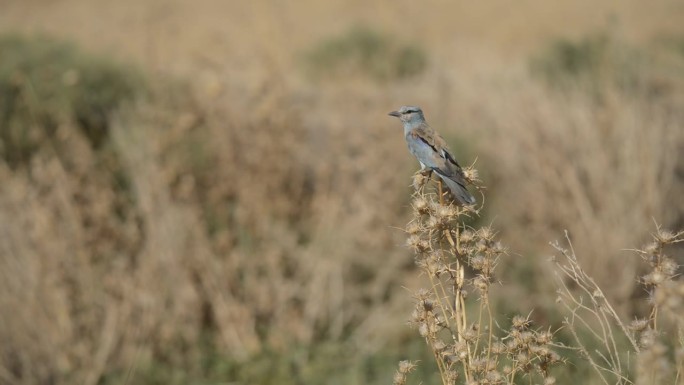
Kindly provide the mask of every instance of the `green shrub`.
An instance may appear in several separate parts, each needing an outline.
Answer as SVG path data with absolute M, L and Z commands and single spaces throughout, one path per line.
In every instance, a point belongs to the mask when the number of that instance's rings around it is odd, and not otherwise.
M 97 148 L 103 144 L 108 136 L 110 114 L 124 102 L 131 100 L 143 90 L 141 75 L 129 68 L 115 64 L 104 58 L 86 55 L 70 44 L 45 38 L 30 38 L 11 35 L 0 37 L 0 145 L 0 156 L 12 166 L 25 163 L 44 140 L 52 137 L 60 124 L 76 124 L 92 145 Z
M 566 87 L 572 85 L 579 85 L 596 91 L 605 85 L 615 85 L 624 90 L 632 90 L 639 85 L 641 75 L 644 71 L 644 57 L 635 49 L 626 45 L 605 32 L 589 35 L 579 40 L 572 40 L 562 39 L 556 41 L 540 54 L 533 58 L 531 64 L 532 73 L 540 77 L 553 87 Z
M 381 81 L 411 77 L 424 71 L 427 65 L 427 57 L 424 51 L 415 45 L 394 43 L 391 38 L 365 27 L 354 27 L 341 36 L 325 39 L 319 43 L 310 51 L 306 54 L 307 68 L 315 76 L 330 76 L 334 77 L 360 75 Z
M 295 345 L 288 347 L 285 351 L 265 350 L 242 361 L 218 353 L 208 346 L 204 346 L 200 357 L 201 369 L 189 370 L 167 362 L 140 362 L 136 368 L 134 377 L 128 383 L 149 385 L 218 384 L 232 383 L 239 384 L 259 384 L 263 385 L 280 384 L 288 385 L 303 384 L 355 384 L 378 385 L 387 383 L 386 379 L 392 375 L 398 360 L 404 359 L 409 355 L 425 362 L 414 374 L 430 383 L 436 383 L 440 380 L 435 373 L 436 367 L 430 361 L 432 354 L 422 342 L 413 340 L 405 342 L 401 347 L 393 346 L 376 353 L 362 352 L 351 343 L 315 343 L 307 346 Z M 102 385 L 114 385 L 127 382 L 128 370 L 113 371 L 101 381 Z

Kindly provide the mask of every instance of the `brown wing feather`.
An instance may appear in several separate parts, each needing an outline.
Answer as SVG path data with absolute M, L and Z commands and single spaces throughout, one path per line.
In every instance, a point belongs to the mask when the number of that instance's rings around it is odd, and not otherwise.
M 421 140 L 426 143 L 437 153 L 438 157 L 434 160 L 437 165 L 436 171 L 447 184 L 455 199 L 461 203 L 467 205 L 475 203 L 475 200 L 467 190 L 465 177 L 461 167 L 454 158 L 450 151 L 446 142 L 438 133 L 425 123 L 414 129 L 409 133 L 414 139 Z
M 446 143 L 444 141 L 431 127 L 426 124 L 423 124 L 413 130 L 416 135 L 421 138 L 438 151 L 441 150 Z
M 455 160 L 446 142 L 439 133 L 438 133 L 428 125 L 425 123 L 414 129 L 412 134 L 422 139 L 437 151 L 441 157 L 445 159 L 445 165 L 451 175 L 459 177 L 459 182 L 463 182 L 463 176 L 460 164 Z

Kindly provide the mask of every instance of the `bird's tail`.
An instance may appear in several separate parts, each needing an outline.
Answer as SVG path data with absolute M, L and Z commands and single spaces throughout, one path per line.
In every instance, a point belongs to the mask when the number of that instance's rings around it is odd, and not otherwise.
M 458 203 L 462 205 L 471 205 L 476 203 L 475 199 L 466 188 L 466 187 L 459 183 L 453 180 L 446 176 L 440 175 L 438 174 L 445 183 Z

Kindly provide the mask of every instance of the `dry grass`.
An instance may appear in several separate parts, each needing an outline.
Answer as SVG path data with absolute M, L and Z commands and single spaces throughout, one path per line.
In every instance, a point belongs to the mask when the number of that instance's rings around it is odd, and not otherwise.
M 412 203 L 413 217 L 406 227 L 408 235 L 407 244 L 414 252 L 420 270 L 429 280 L 429 289 L 421 289 L 415 293 L 416 305 L 409 321 L 431 348 L 443 384 L 515 384 L 520 377 L 542 380 L 544 384 L 555 384 L 555 378 L 548 372 L 552 366 L 561 363 L 561 358 L 553 349 L 553 332 L 535 329 L 528 317 L 517 315 L 510 320 L 510 327 L 499 325 L 500 316 L 494 313 L 490 295 L 496 281 L 495 271 L 501 258 L 506 257 L 506 251 L 490 227 L 472 228 L 461 223 L 464 218 L 477 214 L 476 209 L 451 205 L 441 194 L 441 181 L 436 193 L 426 191 L 426 179 L 418 173 L 413 183 L 416 189 Z M 395 385 L 406 384 L 407 364 L 401 364 L 394 381 Z M 468 170 L 465 175 L 478 175 L 474 170 Z M 470 271 L 466 276 L 466 266 Z
M 397 221 L 400 195 L 384 200 L 380 186 L 388 181 L 363 173 L 358 164 L 378 163 L 387 150 L 342 164 L 312 160 L 321 154 L 347 157 L 350 145 L 339 138 L 330 152 L 322 140 L 302 141 L 298 113 L 284 106 L 276 90 L 264 98 L 250 101 L 254 112 L 248 116 L 226 112 L 221 101 L 169 101 L 154 105 L 143 101 L 115 117 L 107 152 L 95 152 L 76 127 L 64 125 L 56 147 L 70 150 L 57 153 L 49 144 L 40 148 L 27 168 L 3 169 L 3 179 L 14 181 L 3 192 L 2 324 L 4 381 L 8 383 L 43 383 L 51 378 L 97 383 L 105 371 L 126 370 L 156 359 L 183 367 L 197 360 L 203 347 L 197 344 L 206 332 L 216 336 L 209 342 L 220 353 L 243 359 L 265 347 L 283 349 L 291 343 L 308 344 L 321 339 L 339 339 L 370 318 L 390 287 L 397 286 L 395 273 L 402 263 L 395 250 L 394 263 L 385 264 L 386 274 L 378 265 L 387 255 L 378 254 L 395 243 L 382 223 Z M 116 173 L 125 180 L 125 190 L 112 179 Z M 343 186 L 355 186 L 355 198 Z
M 494 273 L 506 250 L 490 227 L 470 228 L 462 220 L 478 213 L 479 209 L 457 207 L 445 200 L 440 186 L 428 193 L 425 177 L 419 173 L 414 177 L 413 218 L 406 226 L 407 246 L 413 250 L 420 273 L 427 277 L 428 289 L 419 289 L 414 296 L 416 303 L 409 322 L 425 340 L 431 350 L 443 384 L 516 384 L 516 377 L 527 377 L 530 382 L 540 380 L 545 384 L 555 384 L 557 379 L 550 374 L 551 366 L 560 366 L 556 373 L 570 370 L 574 363 L 585 361 L 594 371 L 594 376 L 582 380 L 606 384 L 680 384 L 684 379 L 684 283 L 681 279 L 680 267 L 671 254 L 684 239 L 684 232 L 674 233 L 658 227 L 652 241 L 636 252 L 649 267 L 646 274 L 636 279 L 649 295 L 645 302 L 649 307 L 646 317 L 627 322 L 622 318 L 605 292 L 582 267 L 566 231 L 569 250 L 556 243 L 552 244 L 562 257 L 553 261 L 558 290 L 557 307 L 564 313 L 563 332 L 572 336 L 569 344 L 555 342 L 551 325 L 548 330 L 531 328 L 531 318 L 517 315 L 510 318 L 510 327 L 502 327 L 499 322 L 510 317 L 492 310 L 491 292 L 497 280 Z M 415 369 L 416 363 L 402 360 L 392 382 L 396 385 L 408 383 L 408 374 Z M 566 357 L 562 358 L 555 350 L 561 350 Z
M 637 279 L 648 294 L 647 302 L 650 308 L 647 316 L 628 322 L 618 314 L 613 305 L 593 278 L 587 274 L 578 261 L 574 248 L 568 238 L 569 250 L 555 243 L 554 247 L 564 257 L 555 261 L 556 275 L 559 288 L 557 301 L 566 311 L 564 324 L 573 336 L 573 347 L 591 366 L 603 384 L 661 384 L 665 383 L 680 384 L 684 375 L 684 351 L 683 326 L 684 283 L 680 278 L 679 266 L 670 254 L 677 243 L 684 242 L 684 232 L 674 233 L 658 228 L 651 241 L 641 250 L 635 250 L 649 266 L 649 272 Z
M 683 207 L 680 197 L 684 190 L 681 178 L 676 177 L 681 171 L 684 134 L 681 115 L 669 101 L 617 91 L 614 87 L 607 87 L 608 94 L 605 101 L 597 103 L 580 90 L 559 94 L 533 89 L 522 89 L 522 95 L 505 95 L 516 101 L 493 117 L 497 133 L 494 139 L 486 144 L 491 161 L 498 165 L 493 171 L 495 195 L 495 213 L 506 209 L 506 214 L 496 216 L 506 238 L 516 250 L 537 251 L 542 245 L 530 243 L 527 234 L 533 234 L 540 239 L 553 239 L 566 228 L 576 241 L 579 257 L 584 267 L 602 284 L 612 283 L 605 294 L 617 301 L 620 307 L 629 306 L 628 301 L 635 294 L 633 282 L 626 280 L 615 282 L 613 278 L 615 270 L 627 277 L 637 274 L 635 260 L 625 260 L 622 249 L 637 247 L 645 238 L 653 218 L 672 224 L 681 223 Z M 596 250 L 601 250 L 601 258 L 596 258 Z
M 376 152 L 356 153 L 359 136 L 346 136 L 343 127 L 317 132 L 303 124 L 301 111 L 291 105 L 283 84 L 275 78 L 254 90 L 248 99 L 231 103 L 232 94 L 177 96 L 192 92 L 182 86 L 152 91 L 151 100 L 141 100 L 111 116 L 111 132 L 103 149 L 94 149 L 75 121 L 64 121 L 53 138 L 41 142 L 25 167 L 11 168 L 3 163 L 3 179 L 12 181 L 2 193 L 2 290 L 3 382 L 40 383 L 53 380 L 98 383 L 105 372 L 126 372 L 156 361 L 193 371 L 207 344 L 217 353 L 242 360 L 265 348 L 282 350 L 291 345 L 353 337 L 363 340 L 383 327 L 369 321 L 383 312 L 377 305 L 387 303 L 386 293 L 397 289 L 403 264 L 392 233 L 383 224 L 397 222 L 401 215 L 402 195 L 386 196 L 384 188 L 403 190 L 399 179 L 365 172 L 365 165 L 379 163 L 392 152 L 391 143 L 375 147 Z

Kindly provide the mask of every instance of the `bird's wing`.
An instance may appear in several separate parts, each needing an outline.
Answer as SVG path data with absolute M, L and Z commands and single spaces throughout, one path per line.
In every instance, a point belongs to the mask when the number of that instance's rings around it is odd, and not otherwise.
M 475 204 L 475 199 L 467 190 L 465 176 L 460 166 L 455 160 L 449 151 L 446 143 L 443 138 L 426 124 L 420 126 L 409 131 L 406 137 L 409 149 L 414 156 L 426 167 L 436 172 L 448 186 L 453 195 L 461 204 L 466 205 Z
M 451 153 L 445 140 L 436 131 L 426 124 L 423 124 L 414 129 L 409 133 L 413 138 L 415 140 L 421 141 L 430 147 L 433 153 L 432 157 L 436 156 L 442 159 L 435 163 L 440 163 L 439 168 L 443 170 L 450 175 L 462 175 L 461 166 L 455 159 Z

